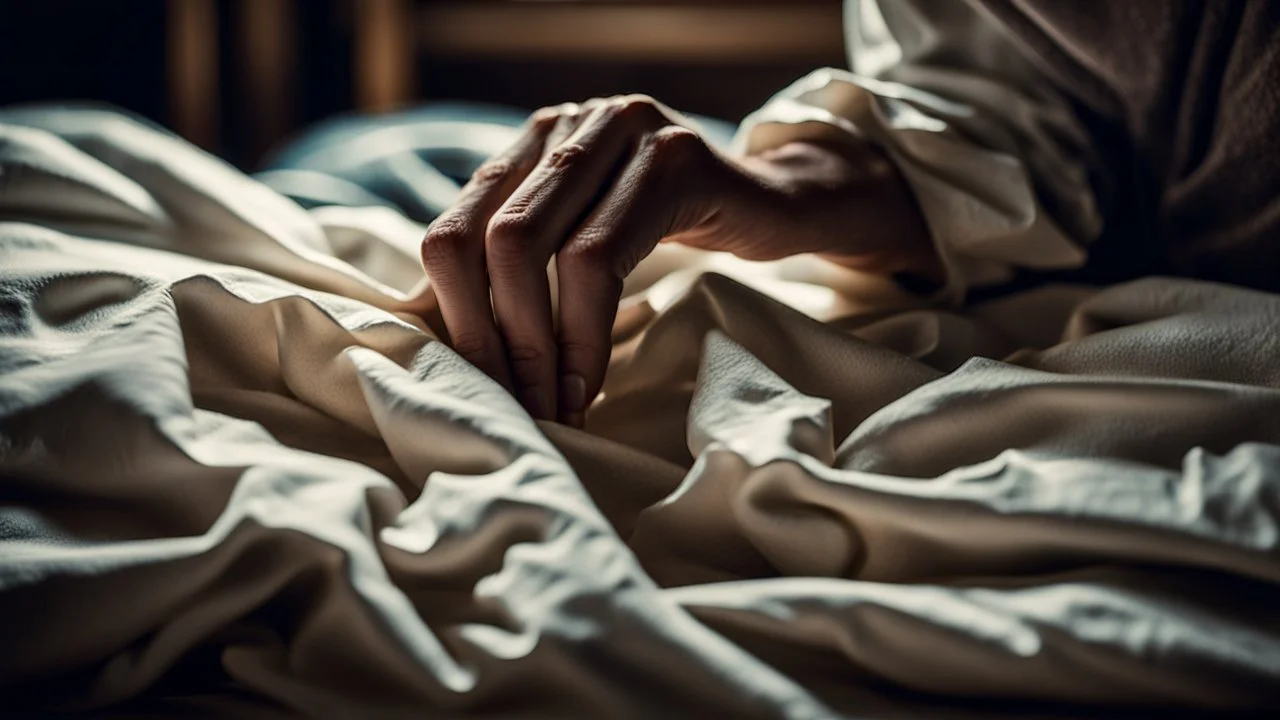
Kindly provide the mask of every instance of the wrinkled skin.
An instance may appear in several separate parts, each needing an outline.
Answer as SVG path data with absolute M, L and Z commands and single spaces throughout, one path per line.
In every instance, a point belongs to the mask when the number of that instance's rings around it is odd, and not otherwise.
M 454 350 L 511 390 L 533 416 L 581 426 L 585 410 L 602 385 L 611 347 L 610 334 L 626 275 L 660 242 L 675 242 L 759 261 L 812 252 L 852 268 L 886 274 L 907 273 L 936 278 L 939 271 L 926 229 L 907 187 L 886 155 L 869 143 L 851 143 L 837 147 L 797 142 L 755 157 L 731 157 L 713 148 L 679 115 L 647 96 L 623 96 L 545 108 L 532 115 L 518 141 L 475 171 L 457 203 L 432 223 L 422 243 L 422 259 Z M 546 266 L 555 258 L 559 297 L 558 327 L 553 317 Z

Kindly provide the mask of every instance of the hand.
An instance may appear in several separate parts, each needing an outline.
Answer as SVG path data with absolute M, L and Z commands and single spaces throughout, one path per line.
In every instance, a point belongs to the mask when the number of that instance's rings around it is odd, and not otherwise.
M 759 157 L 729 158 L 710 147 L 679 115 L 646 96 L 624 96 L 544 109 L 534 113 L 516 144 L 477 169 L 457 203 L 430 225 L 422 246 L 423 262 L 455 351 L 513 391 L 532 416 L 581 426 L 584 412 L 602 385 L 611 347 L 610 337 L 624 279 L 660 241 L 668 240 L 762 261 L 812 251 L 853 267 L 884 273 L 936 271 L 926 229 L 892 163 L 870 144 L 854 143 L 841 149 L 796 143 Z M 559 324 L 552 317 L 547 266 L 554 256 L 558 276 Z

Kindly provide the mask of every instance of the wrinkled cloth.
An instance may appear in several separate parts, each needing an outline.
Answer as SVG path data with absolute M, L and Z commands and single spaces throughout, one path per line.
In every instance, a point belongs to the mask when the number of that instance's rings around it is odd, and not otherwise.
M 845 0 L 850 71 L 824 68 L 797 82 L 747 118 L 735 143 L 743 152 L 756 153 L 796 140 L 874 141 L 886 149 L 913 190 L 946 271 L 946 283 L 934 299 L 958 304 L 972 289 L 987 287 L 986 295 L 1056 279 L 1104 284 L 1164 272 L 1280 292 L 1280 75 L 1280 3 L 1263 0 L 1072 0 Z
M 531 420 L 511 397 L 435 339 L 426 323 L 401 311 L 419 278 L 413 222 L 386 208 L 304 208 L 169 135 L 103 112 L 28 110 L 0 115 L 0 684 L 9 709 L 103 710 L 120 716 L 355 717 L 1022 717 L 1280 710 L 1280 297 L 1211 283 L 1155 278 L 1103 289 L 1054 285 L 959 311 L 898 310 L 867 293 L 867 279 L 807 257 L 763 265 L 663 246 L 629 278 L 606 385 L 583 431 Z

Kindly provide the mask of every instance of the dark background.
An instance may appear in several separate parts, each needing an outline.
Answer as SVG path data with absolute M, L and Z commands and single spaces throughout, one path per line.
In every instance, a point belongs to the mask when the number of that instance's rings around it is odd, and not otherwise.
M 477 100 L 528 108 L 620 92 L 646 92 L 678 108 L 736 121 L 784 85 L 813 68 L 843 62 L 838 43 L 840 0 L 568 0 L 440 2 L 416 0 L 0 0 L 0 104 L 53 101 L 89 101 L 112 104 L 162 124 L 249 170 L 257 166 L 268 152 L 312 122 L 341 113 L 382 111 L 434 99 Z M 526 19 L 557 7 L 572 12 L 643 6 L 676 24 L 686 22 L 678 12 L 699 7 L 746 15 L 755 9 L 801 13 L 814 28 L 814 42 L 800 47 L 753 54 L 756 30 L 744 25 L 740 38 L 732 37 L 734 22 L 715 21 L 725 48 L 718 54 L 672 52 L 670 39 L 650 27 L 626 53 L 577 46 L 581 37 L 564 37 L 562 44 L 523 52 L 520 41 L 551 31 Z M 459 40 L 442 51 L 432 37 L 453 39 L 456 15 L 477 11 L 504 13 L 509 9 L 525 13 L 486 35 L 474 48 Z M 193 70 L 209 81 L 208 93 L 189 80 L 193 52 L 208 66 Z

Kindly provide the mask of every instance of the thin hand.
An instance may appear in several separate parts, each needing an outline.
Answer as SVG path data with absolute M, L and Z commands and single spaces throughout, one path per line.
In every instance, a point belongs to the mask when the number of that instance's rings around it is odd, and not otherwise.
M 625 276 L 665 238 L 758 260 L 806 252 L 820 252 L 861 265 L 875 265 L 877 254 L 895 257 L 870 240 L 886 234 L 851 229 L 884 192 L 875 191 L 893 167 L 869 150 L 852 149 L 855 158 L 809 146 L 790 147 L 767 158 L 729 159 L 714 150 L 674 112 L 645 96 L 626 96 L 548 108 L 534 113 L 517 143 L 476 170 L 458 202 L 432 224 L 422 244 L 423 261 L 455 351 L 513 391 L 533 417 L 580 425 L 586 407 L 602 386 L 611 347 L 610 335 Z M 558 276 L 559 326 L 553 321 L 546 267 L 554 257 Z M 884 222 L 881 229 L 921 232 L 917 223 Z

